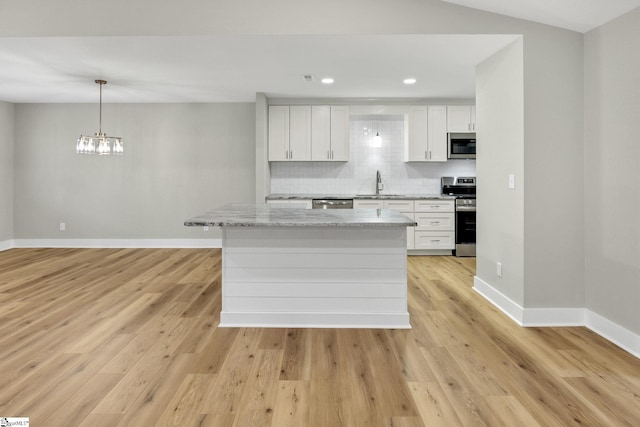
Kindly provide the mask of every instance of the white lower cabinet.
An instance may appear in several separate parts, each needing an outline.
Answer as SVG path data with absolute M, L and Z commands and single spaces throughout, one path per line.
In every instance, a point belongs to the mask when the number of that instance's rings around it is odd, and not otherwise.
M 414 219 L 414 200 L 399 200 L 391 199 L 389 200 L 383 200 L 383 208 L 387 209 L 391 209 L 395 210 L 412 219 Z M 414 249 L 414 237 L 415 227 L 407 227 L 407 249 Z
M 454 201 L 446 199 L 409 200 L 387 199 L 354 199 L 354 208 L 385 209 L 393 209 L 403 214 L 417 222 L 417 227 L 407 227 L 407 250 L 431 250 L 446 251 L 455 249 L 455 208 Z
M 439 213 L 417 212 L 415 215 L 415 220 L 418 224 L 416 229 L 420 231 L 450 231 L 455 229 L 455 220 L 454 213 Z
M 312 209 L 312 200 L 310 199 L 273 199 L 265 201 L 267 204 L 278 205 L 287 205 L 287 206 L 292 204 L 299 205 L 304 205 L 305 210 L 306 209 Z
M 382 209 L 384 206 L 383 200 L 369 200 L 355 199 L 354 202 L 354 208 L 359 209 L 357 208 L 368 209 Z
M 414 242 L 414 250 L 451 250 L 455 249 L 455 207 L 454 200 L 415 200 L 415 220 L 418 224 L 415 229 Z
M 455 248 L 455 231 L 415 231 L 415 245 L 414 249 L 427 250 L 449 250 Z

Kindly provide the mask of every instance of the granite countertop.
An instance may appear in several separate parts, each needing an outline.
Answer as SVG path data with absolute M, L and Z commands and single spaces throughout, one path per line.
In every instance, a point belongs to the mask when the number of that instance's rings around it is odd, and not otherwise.
M 425 200 L 432 199 L 441 200 L 455 199 L 455 197 L 446 195 L 438 194 L 383 194 L 345 194 L 336 195 L 326 194 L 276 194 L 278 193 L 266 196 L 266 200 L 298 200 L 321 199 L 383 199 L 406 200 Z
M 295 205 L 285 206 L 262 204 L 230 204 L 184 221 L 184 226 L 256 227 L 392 227 L 407 227 L 417 225 L 415 221 L 396 211 L 387 209 L 355 209 L 315 210 L 302 208 Z

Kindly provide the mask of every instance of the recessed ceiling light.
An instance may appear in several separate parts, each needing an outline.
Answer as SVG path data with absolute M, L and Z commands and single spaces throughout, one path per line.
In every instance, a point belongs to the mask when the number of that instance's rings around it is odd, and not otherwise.
M 411 85 L 416 83 L 418 81 L 414 78 L 407 78 L 403 80 L 403 83 L 406 85 Z
M 326 77 L 321 80 L 321 82 L 324 84 L 332 84 L 334 83 L 334 79 L 330 77 Z

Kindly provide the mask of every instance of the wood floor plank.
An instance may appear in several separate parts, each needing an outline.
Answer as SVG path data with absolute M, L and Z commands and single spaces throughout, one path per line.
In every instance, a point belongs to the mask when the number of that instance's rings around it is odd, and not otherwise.
M 414 399 L 421 418 L 425 426 L 432 427 L 454 427 L 463 425 L 454 408 L 445 394 L 440 385 L 436 382 L 409 382 L 409 388 Z
M 282 356 L 282 350 L 264 350 L 258 349 L 255 356 L 255 361 L 249 375 L 243 394 L 239 403 L 243 410 L 239 412 L 235 419 L 233 427 L 253 426 L 267 426 L 271 425 L 277 392 L 277 388 Z
M 310 399 L 310 383 L 307 381 L 298 381 L 280 380 L 278 383 L 278 388 L 274 407 L 274 411 L 271 425 L 281 427 L 290 427 L 307 426 L 311 425 L 310 413 L 310 409 L 313 403 Z
M 420 351 L 418 346 L 412 335 L 411 331 L 405 330 L 389 330 L 385 332 L 393 343 L 390 347 L 393 352 L 397 362 L 401 369 L 405 381 L 410 382 L 427 382 L 436 381 L 436 378 Z
M 499 420 L 498 425 L 511 426 L 534 427 L 539 427 L 540 425 L 514 396 L 484 396 L 488 406 L 492 409 L 492 413 L 495 414 L 497 419 Z
M 157 424 L 165 426 L 177 426 L 175 427 L 194 425 L 203 416 L 200 412 L 202 407 L 202 401 L 206 394 L 206 391 L 212 387 L 216 377 L 215 375 L 205 374 L 188 374 L 184 379 L 178 388 L 172 400 L 167 406 L 160 418 L 158 419 Z
M 312 333 L 309 329 L 291 329 L 285 333 L 284 352 L 280 376 L 280 380 L 286 381 L 289 380 L 303 380 L 307 381 L 311 379 L 311 367 L 312 343 L 311 339 Z
M 33 425 L 68 426 L 250 426 L 361 427 L 502 426 L 640 426 L 640 361 L 586 328 L 521 328 L 473 290 L 474 258 L 410 257 L 408 261 L 408 303 L 412 330 L 298 329 L 219 328 L 221 293 L 221 251 L 217 249 L 52 249 L 12 249 L 0 253 L 0 415 L 29 416 Z
M 208 391 L 207 396 L 203 401 L 205 405 L 202 409 L 202 413 L 221 414 L 219 415 L 236 414 L 241 409 L 240 404 L 247 381 L 256 361 L 256 353 L 261 331 L 255 328 L 249 328 L 238 331 L 229 352 L 213 386 Z

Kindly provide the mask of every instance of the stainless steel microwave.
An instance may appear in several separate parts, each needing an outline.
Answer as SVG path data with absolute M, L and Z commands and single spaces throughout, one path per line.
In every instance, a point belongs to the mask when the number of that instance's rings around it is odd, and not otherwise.
M 476 159 L 476 133 L 448 133 L 448 159 Z

